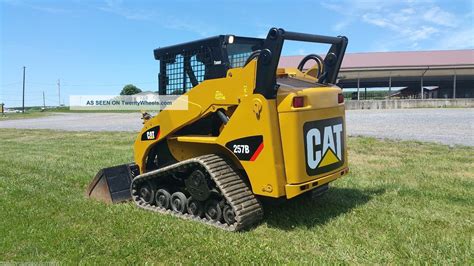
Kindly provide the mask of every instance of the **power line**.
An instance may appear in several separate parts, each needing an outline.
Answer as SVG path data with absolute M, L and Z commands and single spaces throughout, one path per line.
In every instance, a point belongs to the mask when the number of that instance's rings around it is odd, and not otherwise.
M 124 84 L 132 84 L 139 85 L 154 84 L 158 83 L 156 81 L 146 82 L 136 82 L 110 83 L 88 84 L 61 84 L 61 82 L 58 78 L 57 84 L 44 82 L 28 81 L 29 87 L 28 94 L 29 92 L 28 102 L 33 101 L 37 102 L 43 100 L 43 106 L 46 100 L 48 102 L 53 102 L 55 101 L 47 97 L 46 98 L 46 93 L 52 89 L 51 86 L 57 85 L 58 93 L 58 104 L 61 105 L 61 85 L 68 87 L 91 87 L 124 86 Z M 23 113 L 25 108 L 26 86 L 26 68 L 24 65 L 23 70 L 23 80 L 22 81 L 4 83 L 0 85 L 3 90 L 0 93 L 0 97 L 3 101 L 12 102 L 22 102 L 22 107 Z M 16 92 L 21 83 L 22 85 L 22 93 L 21 100 L 10 99 L 15 98 L 19 96 Z M 73 90 L 72 88 L 68 89 L 66 87 L 66 91 Z M 11 88 L 9 89 L 5 89 L 6 88 Z M 40 97 L 34 96 L 36 95 Z

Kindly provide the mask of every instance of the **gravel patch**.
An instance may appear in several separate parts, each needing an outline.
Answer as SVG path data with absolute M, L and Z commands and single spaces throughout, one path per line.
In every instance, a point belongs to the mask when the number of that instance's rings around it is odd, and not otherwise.
M 474 109 L 464 108 L 457 109 L 402 109 L 380 110 L 347 110 L 347 131 L 350 136 L 368 136 L 400 140 L 413 140 L 442 143 L 441 144 L 474 146 Z M 76 131 L 129 131 L 138 132 L 142 127 L 141 113 L 59 113 L 54 115 L 38 118 L 0 121 L 0 128 L 39 129 L 46 129 Z
M 352 136 L 370 136 L 380 138 L 407 140 L 413 140 L 434 142 L 451 145 L 458 145 L 474 146 L 474 109 L 465 108 L 461 109 L 400 109 L 378 110 L 353 110 L 347 111 L 346 117 L 348 134 Z

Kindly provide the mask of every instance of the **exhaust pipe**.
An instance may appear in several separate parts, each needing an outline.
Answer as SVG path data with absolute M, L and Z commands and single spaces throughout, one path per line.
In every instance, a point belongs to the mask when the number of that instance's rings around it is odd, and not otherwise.
M 132 163 L 133 164 L 125 164 L 101 169 L 96 175 L 89 185 L 86 191 L 86 196 L 109 204 L 113 204 L 131 200 L 131 193 L 130 188 L 132 179 L 140 173 L 137 165 Z

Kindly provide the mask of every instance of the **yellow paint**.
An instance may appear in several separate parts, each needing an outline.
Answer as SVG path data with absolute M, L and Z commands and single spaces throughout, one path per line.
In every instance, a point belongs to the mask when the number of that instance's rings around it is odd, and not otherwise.
M 297 184 L 320 178 L 326 175 L 327 173 L 315 176 L 310 176 L 306 173 L 304 138 L 302 129 L 305 122 L 310 121 L 319 120 L 342 116 L 344 121 L 344 106 L 342 105 L 336 107 L 308 110 L 299 112 L 295 111 L 279 112 L 279 124 L 284 126 L 280 128 L 281 133 L 283 153 L 285 164 L 285 171 L 287 183 L 292 184 Z M 347 147 L 344 147 L 344 154 L 342 154 L 345 163 L 338 169 L 331 171 L 331 173 L 347 167 Z M 343 125 L 345 133 L 345 120 Z M 347 141 L 343 140 L 346 146 Z M 343 137 L 345 140 L 345 135 Z
M 251 97 L 244 98 L 236 109 L 228 123 L 224 128 L 218 138 L 217 143 L 223 146 L 230 141 L 248 136 L 263 135 L 264 147 L 255 161 L 240 161 L 240 163 L 247 174 L 253 190 L 255 194 L 273 197 L 280 197 L 285 195 L 284 185 L 286 184 L 279 127 L 278 124 L 278 115 L 276 112 L 276 100 L 266 100 L 263 96 L 256 94 L 252 94 Z M 261 108 L 259 114 L 254 113 L 254 104 L 256 101 L 261 103 Z
M 224 94 L 220 91 L 216 91 L 214 97 L 216 100 L 225 100 L 226 98 Z M 244 91 L 245 93 L 245 90 Z
M 295 185 L 289 184 L 288 183 L 285 187 L 286 193 L 286 198 L 289 199 L 306 192 L 323 185 L 335 180 L 343 175 L 347 174 L 349 170 L 348 168 L 343 168 L 339 173 L 339 171 L 325 176 L 316 180 L 312 180 L 307 182 Z
M 332 151 L 329 147 L 322 159 L 318 167 L 322 167 L 327 166 L 331 164 L 336 163 L 339 161 L 337 157 L 333 151 Z
M 178 139 L 177 140 L 181 142 L 186 142 L 203 143 L 209 143 L 211 144 L 216 143 L 216 137 L 204 136 L 180 136 L 176 138 Z
M 342 90 L 335 86 L 328 86 L 315 83 L 316 79 L 307 73 L 303 73 L 295 68 L 278 69 L 278 75 L 281 79 L 290 78 L 308 82 L 308 87 L 302 88 L 280 87 L 276 99 L 267 99 L 258 94 L 253 94 L 256 77 L 256 59 L 252 61 L 242 68 L 235 68 L 224 78 L 205 80 L 185 94 L 188 98 L 188 110 L 171 110 L 167 108 L 146 122 L 134 144 L 134 156 L 141 173 L 146 172 L 145 166 L 148 154 L 153 146 L 161 141 L 166 141 L 173 157 L 179 161 L 210 153 L 217 153 L 229 158 L 235 166 L 246 172 L 254 194 L 271 197 L 293 197 L 313 188 L 301 191 L 300 184 L 307 182 L 320 185 L 340 177 L 342 169 L 347 169 L 347 156 L 345 151 L 343 156 L 345 164 L 338 169 L 316 176 L 308 176 L 305 167 L 305 152 L 303 140 L 303 126 L 304 122 L 336 117 L 344 117 L 344 104 L 337 104 L 337 95 Z M 215 112 L 222 108 L 230 119 L 226 125 L 221 126 L 219 136 L 201 135 L 179 135 L 179 130 Z M 263 135 L 264 148 L 254 161 L 240 161 L 225 145 L 230 141 L 240 138 L 257 135 Z M 158 139 L 151 141 L 141 141 L 141 135 L 149 129 L 160 125 L 160 133 Z M 296 96 L 305 96 L 305 106 L 301 108 L 292 108 L 292 99 Z M 321 163 L 329 163 L 334 159 L 331 154 L 326 156 Z

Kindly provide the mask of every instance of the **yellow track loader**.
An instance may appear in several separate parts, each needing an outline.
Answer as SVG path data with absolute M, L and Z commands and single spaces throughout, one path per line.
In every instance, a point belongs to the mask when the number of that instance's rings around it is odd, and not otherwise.
M 298 33 L 272 28 L 265 39 L 223 35 L 153 50 L 155 59 L 160 61 L 159 95 L 179 95 L 174 103 L 153 117 L 148 117 L 134 144 L 134 163 L 106 168 L 99 171 L 87 190 L 87 196 L 113 203 L 131 199 L 141 208 L 197 221 L 231 231 L 245 230 L 263 219 L 262 198 L 289 199 L 304 193 L 321 193 L 328 189 L 328 183 L 348 173 L 344 100 L 341 89 L 335 85 L 348 41 L 346 37 L 335 37 Z M 315 54 L 307 55 L 295 68 L 277 68 L 285 40 L 330 44 L 330 48 L 324 58 Z M 187 108 L 183 110 L 172 107 L 179 101 L 186 102 Z M 304 68 L 308 61 L 315 61 L 309 69 Z

